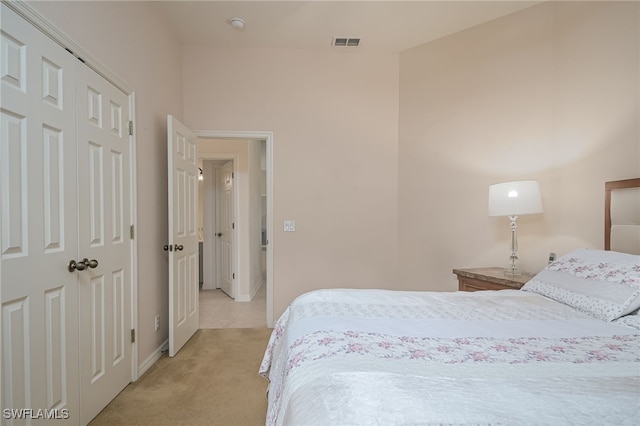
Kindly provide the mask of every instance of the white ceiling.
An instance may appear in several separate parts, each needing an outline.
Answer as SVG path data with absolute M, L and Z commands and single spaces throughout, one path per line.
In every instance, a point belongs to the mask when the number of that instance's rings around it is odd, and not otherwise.
M 496 1 L 473 0 L 465 1 L 452 0 L 396 1 L 263 1 L 162 1 L 155 3 L 180 41 L 186 44 L 203 44 L 217 47 L 244 48 L 342 49 L 331 47 L 332 37 L 360 37 L 361 43 L 357 50 L 396 52 L 405 50 L 479 24 L 543 2 L 541 1 L 500 0 Z M 227 23 L 231 17 L 239 17 L 247 21 L 244 30 L 236 30 Z

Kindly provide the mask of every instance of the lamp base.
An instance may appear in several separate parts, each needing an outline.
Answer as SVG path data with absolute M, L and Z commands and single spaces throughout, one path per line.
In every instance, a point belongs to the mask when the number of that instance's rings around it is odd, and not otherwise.
M 517 268 L 513 268 L 509 267 L 504 270 L 504 274 L 508 276 L 519 276 L 523 275 L 523 272 L 516 267 Z
M 518 225 L 516 224 L 517 216 L 512 214 L 509 218 L 511 222 L 511 254 L 509 260 L 509 266 L 505 270 L 505 275 L 510 276 L 518 276 L 522 275 L 522 271 L 518 268 L 518 257 L 517 255 L 518 247 L 516 230 Z

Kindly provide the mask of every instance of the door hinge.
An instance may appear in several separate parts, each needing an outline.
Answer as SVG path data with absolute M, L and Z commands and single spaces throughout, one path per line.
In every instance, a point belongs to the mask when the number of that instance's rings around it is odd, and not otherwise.
M 130 225 L 130 239 L 132 239 L 133 241 L 135 234 L 134 225 Z
M 232 180 L 234 177 L 234 172 L 232 172 Z
M 131 343 L 135 343 L 135 329 L 131 329 Z
M 232 273 L 232 279 L 235 279 L 235 273 Z
M 130 136 L 134 135 L 133 134 L 133 121 L 129 121 L 128 126 L 128 131 Z
M 235 223 L 232 223 L 232 229 L 235 229 Z

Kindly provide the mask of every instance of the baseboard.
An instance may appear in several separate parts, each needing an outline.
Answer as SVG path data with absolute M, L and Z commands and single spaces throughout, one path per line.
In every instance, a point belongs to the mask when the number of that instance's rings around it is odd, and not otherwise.
M 236 302 L 249 302 L 251 301 L 251 297 L 247 295 L 238 295 L 235 299 Z
M 167 339 L 155 350 L 147 358 L 143 363 L 139 365 L 138 370 L 138 377 L 141 377 L 156 361 L 162 357 L 162 353 L 168 350 L 169 344 L 169 340 Z
M 236 302 L 248 302 L 252 301 L 259 289 L 261 288 L 262 282 L 261 283 L 254 287 L 249 295 L 238 295 L 235 299 Z
M 252 290 L 251 292 L 250 299 L 253 300 L 253 299 L 258 291 L 259 291 L 262 285 L 264 285 L 264 283 L 261 278 L 261 280 L 254 285 Z

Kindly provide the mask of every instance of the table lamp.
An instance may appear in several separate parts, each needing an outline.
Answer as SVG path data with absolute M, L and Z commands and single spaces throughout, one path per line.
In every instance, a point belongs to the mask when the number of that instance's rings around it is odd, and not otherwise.
M 517 254 L 518 248 L 516 228 L 517 229 L 516 221 L 518 216 L 522 215 L 542 213 L 543 209 L 538 181 L 531 180 L 529 181 L 522 181 L 508 182 L 491 185 L 489 188 L 489 195 L 488 210 L 489 216 L 507 216 L 511 222 L 511 253 L 509 266 L 505 271 L 506 275 L 517 276 L 523 274 L 518 267 L 518 259 Z

